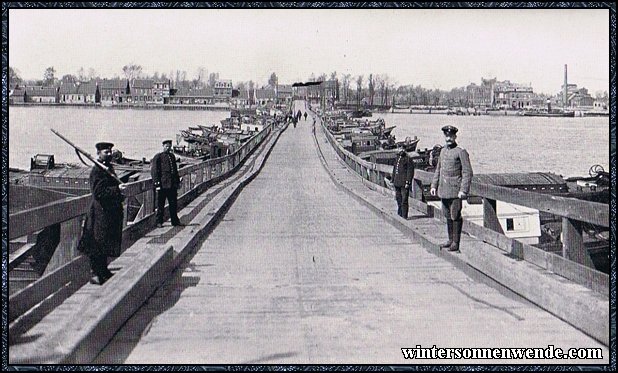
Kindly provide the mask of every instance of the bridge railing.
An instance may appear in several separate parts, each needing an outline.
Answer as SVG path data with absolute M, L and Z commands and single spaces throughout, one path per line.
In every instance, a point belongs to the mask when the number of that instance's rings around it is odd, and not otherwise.
M 31 209 L 9 214 L 9 228 L 8 237 L 10 244 L 20 246 L 9 254 L 8 270 L 10 279 L 13 271 L 19 270 L 20 264 L 27 262 L 39 272 L 40 277 L 34 281 L 30 279 L 24 289 L 15 281 L 15 289 L 10 289 L 11 314 L 9 318 L 11 320 L 65 286 L 69 281 L 85 283 L 90 278 L 88 265 L 80 265 L 87 262 L 76 249 L 81 235 L 83 221 L 91 203 L 91 194 L 82 196 L 64 199 Z M 275 124 L 271 123 L 231 154 L 179 169 L 179 174 L 182 179 L 178 195 L 178 205 L 179 209 L 186 205 L 209 187 L 224 179 L 237 169 L 246 158 L 263 142 L 274 129 Z M 127 197 L 124 204 L 125 209 L 122 247 L 123 251 L 153 227 L 155 223 L 156 204 L 152 178 L 148 178 L 129 183 L 123 194 Z M 129 214 L 129 209 L 134 209 L 133 213 Z
M 583 227 L 584 223 L 609 229 L 609 208 L 606 204 L 526 191 L 477 182 L 472 180 L 470 195 L 482 198 L 483 208 L 483 227 L 469 222 L 464 222 L 464 229 L 469 233 L 508 252 L 514 256 L 527 261 L 603 293 L 607 294 L 609 287 L 609 275 L 595 269 L 589 254 L 584 245 Z M 562 221 L 562 256 L 541 249 L 506 237 L 498 219 L 496 201 L 500 201 L 526 207 L 559 216 Z M 389 188 L 385 181 L 392 173 L 392 166 L 367 162 L 345 149 L 328 130 L 322 120 L 322 125 L 328 141 L 345 163 L 364 179 L 381 187 Z M 412 205 L 433 215 L 433 208 L 424 203 L 423 185 L 430 185 L 434 173 L 416 169 L 410 199 Z

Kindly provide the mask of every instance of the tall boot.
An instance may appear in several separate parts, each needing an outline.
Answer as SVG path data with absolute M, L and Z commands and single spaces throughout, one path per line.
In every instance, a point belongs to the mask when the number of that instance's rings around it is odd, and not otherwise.
M 448 241 L 444 243 L 440 244 L 440 248 L 448 248 L 452 245 L 453 239 L 453 220 L 449 219 L 447 219 L 447 225 L 448 237 Z
M 462 228 L 463 224 L 463 219 L 453 220 L 453 241 L 451 245 L 450 246 L 449 251 L 459 251 L 459 247 Z

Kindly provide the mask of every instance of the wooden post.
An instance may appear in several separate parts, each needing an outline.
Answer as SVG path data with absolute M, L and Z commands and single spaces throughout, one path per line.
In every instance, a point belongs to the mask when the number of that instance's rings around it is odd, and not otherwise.
M 496 200 L 488 199 L 483 197 L 483 226 L 492 230 L 499 233 L 504 234 L 504 232 L 499 222 L 497 215 Z
M 122 226 L 125 227 L 127 226 L 128 222 L 128 209 L 129 203 L 127 198 L 123 203 L 123 222 Z
M 77 250 L 77 245 L 81 236 L 82 224 L 82 217 L 77 217 L 60 224 L 60 241 L 53 254 L 45 270 L 45 275 L 66 264 L 78 255 Z
M 594 268 L 594 265 L 587 250 L 584 246 L 582 232 L 583 234 L 582 222 L 563 217 L 562 220 L 562 229 L 563 257 L 572 261 Z
M 155 198 L 155 190 L 153 189 L 148 189 L 144 194 L 144 208 L 145 206 L 144 216 L 148 215 L 151 213 L 155 212 L 156 206 L 157 204 Z
M 413 199 L 425 202 L 424 199 L 422 184 L 421 180 L 417 179 L 413 179 L 413 181 L 411 191 L 412 191 L 411 195 Z
M 201 167 L 197 169 L 196 174 L 196 185 L 200 185 L 204 180 L 204 169 Z

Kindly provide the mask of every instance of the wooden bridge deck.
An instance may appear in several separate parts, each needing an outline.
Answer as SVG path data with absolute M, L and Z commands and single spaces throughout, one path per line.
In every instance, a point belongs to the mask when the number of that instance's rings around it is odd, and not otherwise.
M 492 364 L 497 363 L 608 364 L 609 349 L 572 326 L 494 283 L 475 271 L 431 252 L 336 185 L 333 179 L 368 195 L 379 205 L 396 210 L 395 199 L 369 190 L 339 162 L 336 155 L 319 130 L 317 136 L 324 159 L 320 159 L 309 119 L 284 131 L 259 175 L 244 188 L 224 218 L 196 252 L 121 329 L 94 362 L 109 364 L 310 364 L 331 363 L 380 364 Z M 404 360 L 401 347 L 426 347 L 561 347 L 594 347 L 603 349 L 603 360 L 529 360 L 525 361 L 465 360 Z M 474 240 L 465 240 L 461 251 L 474 250 Z M 418 226 L 422 227 L 426 218 L 418 213 Z M 432 232 L 437 237 L 443 237 L 445 232 Z

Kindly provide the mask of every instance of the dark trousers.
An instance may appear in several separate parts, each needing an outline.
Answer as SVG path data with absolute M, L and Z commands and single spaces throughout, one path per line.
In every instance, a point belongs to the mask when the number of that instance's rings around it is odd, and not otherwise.
M 109 275 L 110 273 L 108 268 L 107 255 L 103 255 L 98 253 L 89 255 L 89 259 L 91 268 L 93 274 L 97 276 L 101 279 L 110 277 Z
M 409 188 L 403 187 L 395 187 L 396 195 L 396 199 L 398 206 L 398 215 L 406 219 L 407 220 L 409 207 L 408 203 L 409 193 L 410 192 Z
M 164 219 L 164 214 L 165 200 L 167 199 L 169 205 L 169 209 L 170 217 L 172 224 L 179 224 L 179 219 L 177 215 L 177 189 L 172 188 L 170 189 L 162 189 L 157 192 L 157 223 L 163 223 Z
M 458 249 L 460 241 L 461 233 L 463 224 L 463 220 L 461 216 L 462 204 L 462 200 L 458 198 L 452 199 L 442 199 L 442 208 L 444 216 L 447 220 L 447 226 L 449 238 L 449 242 L 455 243 Z
M 448 220 L 461 220 L 462 200 L 458 198 L 454 198 L 452 199 L 442 199 L 442 208 L 444 216 Z

